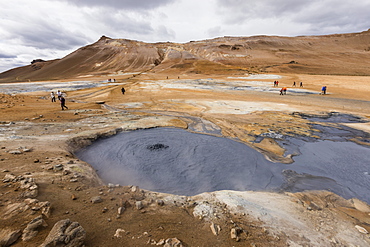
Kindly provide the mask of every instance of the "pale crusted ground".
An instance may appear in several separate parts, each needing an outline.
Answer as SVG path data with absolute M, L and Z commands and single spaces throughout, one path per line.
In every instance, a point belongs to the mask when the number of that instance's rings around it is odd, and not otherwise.
M 277 79 L 263 77 L 243 78 L 199 77 L 195 78 L 173 75 L 153 74 L 145 74 L 126 80 L 127 75 L 117 76 L 116 81 L 123 84 L 67 92 L 67 111 L 61 111 L 58 103 L 50 103 L 49 91 L 40 91 L 32 93 L 0 96 L 1 145 L 0 154 L 0 169 L 3 175 L 11 174 L 34 178 L 39 187 L 37 200 L 51 202 L 52 212 L 49 218 L 45 218 L 47 224 L 31 242 L 18 241 L 14 246 L 37 246 L 42 243 L 54 223 L 61 219 L 69 218 L 80 223 L 87 230 L 86 246 L 145 246 L 163 239 L 177 237 L 186 246 L 278 246 L 369 246 L 369 234 L 361 233 L 355 226 L 360 226 L 370 231 L 370 211 L 367 205 L 356 201 L 348 201 L 328 192 L 289 193 L 283 194 L 260 192 L 234 192 L 230 191 L 206 193 L 192 197 L 184 197 L 141 191 L 134 192 L 128 187 L 110 188 L 102 185 L 92 168 L 75 158 L 70 152 L 81 146 L 87 145 L 100 136 L 113 135 L 116 131 L 165 126 L 187 128 L 202 132 L 218 130 L 225 136 L 237 138 L 256 148 L 272 160 L 290 163 L 290 158 L 284 156 L 284 150 L 272 139 L 267 138 L 258 144 L 254 144 L 254 135 L 268 132 L 289 133 L 306 136 L 313 135 L 305 119 L 295 117 L 292 112 L 322 114 L 333 111 L 353 114 L 370 119 L 369 104 L 370 82 L 367 77 L 354 77 L 303 75 L 282 75 Z M 22 191 L 17 183 L 3 183 L 0 188 L 1 224 L 3 229 L 22 230 L 29 221 L 41 213 L 37 210 L 27 209 L 23 211 L 14 204 L 25 201 L 19 196 Z M 279 88 L 273 88 L 273 80 L 279 80 L 279 87 L 288 86 L 287 95 L 279 96 Z M 230 90 L 230 85 L 248 85 L 254 88 L 246 90 Z M 366 131 L 370 129 L 369 123 L 357 123 L 350 126 Z M 210 226 L 212 222 L 222 228 L 218 236 L 213 235 Z M 303 82 L 305 93 L 298 88 L 291 88 L 293 81 Z M 103 199 L 102 203 L 92 204 L 89 199 L 100 194 Z M 120 238 L 112 237 L 118 228 L 125 230 L 125 235 Z M 51 170 L 56 164 L 63 164 L 65 172 Z M 239 242 L 229 236 L 233 228 L 238 232 Z M 319 95 L 322 85 L 328 86 L 328 95 Z M 117 208 L 124 205 L 128 208 L 117 218 Z M 135 201 L 143 201 L 144 209 L 135 208 Z M 159 198 L 165 201 L 163 206 L 156 205 Z M 124 96 L 120 90 L 123 85 L 127 91 Z M 22 154 L 10 154 L 15 150 L 21 150 Z M 87 79 L 104 80 L 107 78 L 83 78 Z M 26 147 L 31 152 L 22 152 Z M 10 211 L 15 208 L 14 216 Z

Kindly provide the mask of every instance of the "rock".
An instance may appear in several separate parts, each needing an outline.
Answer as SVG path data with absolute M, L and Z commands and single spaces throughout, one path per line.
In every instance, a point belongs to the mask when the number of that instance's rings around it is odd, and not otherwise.
M 352 199 L 351 200 L 351 201 L 355 208 L 360 211 L 366 213 L 370 213 L 370 206 L 364 202 L 359 200 L 359 199 L 354 198 Z
M 4 184 L 5 183 L 10 182 L 16 179 L 16 176 L 12 174 L 6 174 L 3 179 Z
M 125 232 L 125 230 L 121 229 L 117 229 L 114 235 L 114 237 L 121 238 L 124 236 Z
M 0 246 L 6 247 L 11 245 L 17 241 L 22 234 L 21 230 L 17 230 L 13 231 L 9 229 L 1 229 L 0 232 Z
M 41 202 L 37 204 L 41 207 L 41 211 L 42 215 L 43 215 L 48 218 L 50 217 L 51 213 L 51 203 L 48 201 L 44 201 L 46 202 Z
M 137 186 L 132 186 L 131 188 L 131 192 L 138 192 L 139 191 L 139 187 Z
M 47 218 L 49 218 L 51 214 L 51 207 L 49 206 L 45 206 L 47 207 L 43 207 L 41 212 L 42 214 L 43 215 Z
M 136 200 L 135 205 L 138 210 L 141 210 L 143 208 L 143 204 L 142 201 L 137 201 Z
M 119 207 L 118 210 L 118 215 L 122 215 L 125 210 L 125 207 Z
M 159 206 L 163 206 L 164 205 L 164 201 L 160 199 L 159 200 L 158 198 L 157 203 Z
M 21 154 L 23 153 L 19 150 L 13 150 L 8 152 L 10 153 L 8 154 L 15 154 L 13 155 Z
M 39 201 L 36 199 L 28 198 L 24 200 L 25 203 L 29 205 L 30 204 L 38 203 Z
M 166 240 L 164 246 L 165 247 L 183 247 L 183 246 L 180 240 L 176 238 L 170 238 Z
M 39 163 L 41 161 L 38 159 L 34 159 L 34 163 Z
M 212 232 L 215 236 L 219 236 L 218 235 L 221 230 L 220 226 L 215 224 L 212 222 L 210 226 Z
M 240 239 L 238 235 L 239 235 L 239 230 L 236 228 L 232 228 L 230 233 L 231 239 L 235 239 L 235 241 L 238 241 L 236 242 L 240 241 Z
M 62 171 L 64 168 L 63 164 L 58 164 L 54 166 L 53 169 L 55 172 L 58 171 Z
M 37 217 L 31 221 L 23 231 L 22 238 L 23 241 L 28 241 L 30 240 L 37 235 L 39 228 L 48 226 L 47 225 L 46 223 L 43 219 L 41 215 Z
M 157 244 L 155 245 L 160 246 L 165 244 L 165 239 L 160 239 L 157 243 Z
M 43 244 L 40 245 L 40 247 L 50 247 L 54 246 L 63 247 L 78 247 L 82 246 L 86 236 L 86 233 L 82 226 L 77 222 L 72 222 L 68 219 L 64 219 L 66 220 L 61 220 L 55 224 L 50 232 L 46 238 Z
M 365 228 L 358 225 L 355 226 L 355 227 L 360 233 L 367 234 L 369 233 Z
M 91 200 L 92 203 L 101 203 L 103 201 L 101 197 L 99 196 L 94 196 L 96 197 L 92 197 Z

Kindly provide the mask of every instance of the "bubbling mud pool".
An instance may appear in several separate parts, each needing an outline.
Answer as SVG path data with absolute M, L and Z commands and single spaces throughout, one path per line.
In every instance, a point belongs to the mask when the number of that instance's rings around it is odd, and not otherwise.
M 252 190 L 285 191 L 296 192 L 306 190 L 328 190 L 347 198 L 356 197 L 370 203 L 368 192 L 370 188 L 370 155 L 369 148 L 350 142 L 340 142 L 326 141 L 312 142 L 296 141 L 297 147 L 301 147 L 300 155 L 293 164 L 283 164 L 270 162 L 260 153 L 248 146 L 240 142 L 225 138 L 202 134 L 191 133 L 185 130 L 172 128 L 155 128 L 121 133 L 109 138 L 99 140 L 75 153 L 77 157 L 93 166 L 104 182 L 123 185 L 137 185 L 147 190 L 182 195 L 194 195 L 204 192 L 223 190 L 235 190 L 239 191 Z

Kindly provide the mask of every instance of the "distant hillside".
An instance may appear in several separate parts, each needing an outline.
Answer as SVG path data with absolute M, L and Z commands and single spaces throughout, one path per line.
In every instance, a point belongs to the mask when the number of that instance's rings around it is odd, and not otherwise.
M 370 75 L 370 30 L 358 33 L 317 36 L 284 37 L 276 36 L 226 37 L 200 41 L 194 41 L 183 44 L 173 43 L 147 43 L 123 39 L 113 39 L 103 36 L 97 42 L 79 49 L 61 59 L 47 61 L 35 60 L 30 65 L 12 69 L 0 74 L 0 82 L 6 82 L 62 79 L 73 78 L 86 75 L 102 75 L 120 72 L 136 72 L 206 74 L 244 74 L 249 72 L 256 73 L 264 72 L 271 73 L 298 73 L 321 74 L 350 75 Z

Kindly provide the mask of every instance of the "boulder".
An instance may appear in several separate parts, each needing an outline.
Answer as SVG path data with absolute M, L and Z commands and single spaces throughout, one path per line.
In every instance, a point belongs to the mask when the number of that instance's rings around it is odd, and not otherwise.
M 1 229 L 0 232 L 0 246 L 5 247 L 9 246 L 16 242 L 22 234 L 21 230 L 13 230 L 15 231 L 8 229 Z
M 50 232 L 46 238 L 43 244 L 40 245 L 40 247 L 52 247 L 56 246 L 61 247 L 78 247 L 82 246 L 86 236 L 86 232 L 78 222 L 72 222 L 68 219 L 64 219 L 66 220 L 61 220 L 55 224 Z
M 47 225 L 42 216 L 38 216 L 31 221 L 23 231 L 22 238 L 23 241 L 28 241 L 30 240 L 37 235 L 38 232 L 41 227 L 46 227 Z

